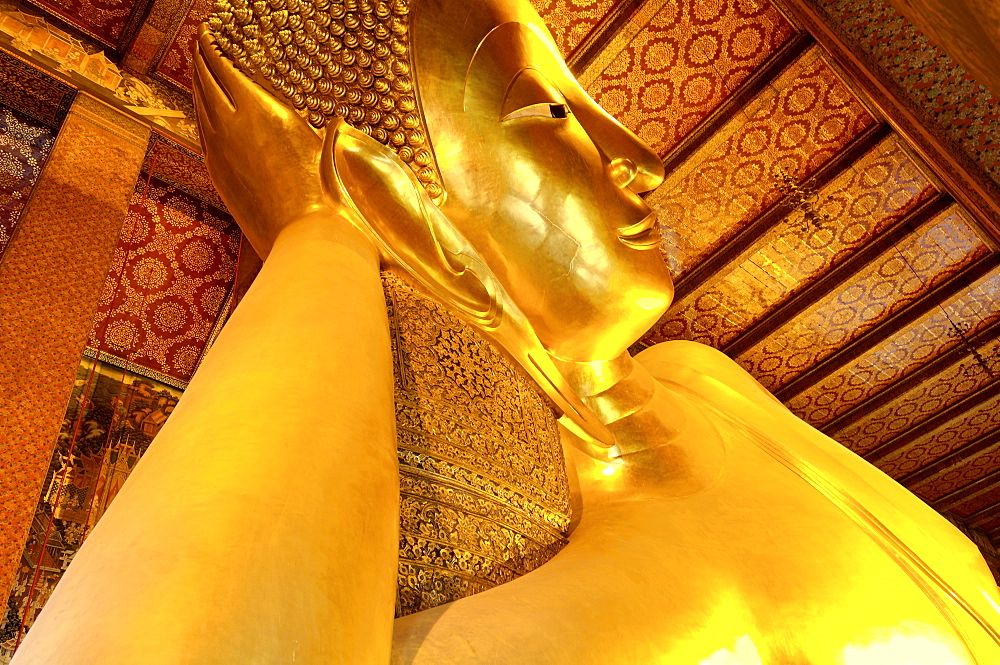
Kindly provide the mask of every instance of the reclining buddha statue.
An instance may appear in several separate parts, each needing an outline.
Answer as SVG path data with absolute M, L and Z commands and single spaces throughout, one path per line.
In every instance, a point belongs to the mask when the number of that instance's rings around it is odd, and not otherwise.
M 196 104 L 207 167 L 224 201 L 265 264 L 162 431 L 78 554 L 14 658 L 15 665 L 429 665 L 504 664 L 589 665 L 991 665 L 1000 662 L 998 590 L 974 545 L 934 511 L 873 467 L 798 419 L 734 362 L 713 349 L 684 340 L 658 344 L 632 357 L 626 350 L 667 310 L 673 293 L 653 215 L 640 197 L 665 177 L 658 155 L 589 98 L 568 70 L 541 19 L 525 0 L 219 0 L 194 54 Z

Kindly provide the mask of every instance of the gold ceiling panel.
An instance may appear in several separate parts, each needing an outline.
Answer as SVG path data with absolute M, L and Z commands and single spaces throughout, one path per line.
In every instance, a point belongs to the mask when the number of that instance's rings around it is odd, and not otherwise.
M 982 278 L 967 291 L 951 298 L 929 312 L 911 326 L 890 337 L 869 353 L 850 363 L 788 401 L 789 408 L 815 426 L 821 426 L 873 396 L 958 344 L 949 322 L 970 323 L 970 336 L 1000 318 L 1000 270 Z M 831 432 L 831 436 L 859 453 L 870 451 L 916 423 L 927 413 L 942 407 L 979 387 L 980 381 L 964 381 L 959 366 L 954 365 L 889 403 Z M 960 362 L 968 366 L 971 361 L 967 358 Z
M 957 211 L 952 209 L 925 224 L 904 240 L 882 254 L 840 289 L 821 299 L 759 343 L 738 356 L 736 360 L 770 390 L 774 391 L 835 351 L 987 253 L 988 248 Z
M 611 8 L 616 4 L 616 0 L 530 0 L 546 23 L 564 57 L 572 53 L 594 28 Z
M 875 122 L 822 58 L 811 56 L 776 81 L 774 90 L 768 90 L 751 115 L 734 120 L 735 127 L 728 128 L 729 136 L 709 152 L 703 152 L 693 158 L 691 170 L 680 179 L 673 178 L 646 200 L 658 210 L 659 223 L 664 239 L 663 251 L 675 276 L 682 276 L 727 241 L 739 229 L 781 198 L 773 174 L 778 166 L 805 179 Z
M 612 115 L 628 126 L 663 156 L 738 88 L 749 75 L 794 34 L 794 28 L 769 2 L 702 2 L 698 0 L 670 0 L 664 4 L 587 87 L 589 93 Z
M 902 149 L 897 138 L 890 136 L 820 192 L 820 212 L 831 215 L 828 229 L 803 228 L 802 213 L 794 213 L 756 242 L 746 259 L 739 263 L 730 265 L 675 306 L 672 315 L 660 325 L 664 337 L 690 339 L 721 348 L 764 317 L 792 294 L 824 274 L 933 194 L 935 189 Z
M 894 477 L 900 477 L 911 463 L 938 458 L 959 448 L 963 444 L 1000 427 L 1000 391 L 996 396 L 962 415 L 926 437 L 919 438 L 884 461 L 879 467 Z M 995 445 L 968 457 L 952 467 L 941 471 L 930 478 L 911 487 L 911 491 L 929 501 L 934 501 L 984 476 L 1000 467 L 1000 445 Z

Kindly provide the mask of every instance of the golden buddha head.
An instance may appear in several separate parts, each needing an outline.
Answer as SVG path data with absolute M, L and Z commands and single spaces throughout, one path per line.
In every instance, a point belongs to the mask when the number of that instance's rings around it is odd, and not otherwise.
M 616 357 L 668 308 L 673 288 L 659 249 L 654 216 L 638 196 L 662 182 L 662 163 L 651 149 L 597 105 L 570 74 L 542 20 L 527 0 L 416 0 L 218 0 L 210 25 L 222 49 L 244 69 L 287 98 L 317 128 L 339 117 L 395 152 L 458 232 L 465 237 L 523 313 L 545 349 L 555 357 L 576 362 Z

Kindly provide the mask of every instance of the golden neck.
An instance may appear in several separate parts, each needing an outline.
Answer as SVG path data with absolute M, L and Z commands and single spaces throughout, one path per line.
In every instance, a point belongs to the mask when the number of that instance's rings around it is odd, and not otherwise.
M 654 395 L 655 380 L 626 352 L 611 360 L 587 362 L 573 362 L 559 361 L 559 367 L 571 387 L 589 409 L 594 412 L 598 419 L 614 431 L 616 423 L 640 411 L 649 404 Z

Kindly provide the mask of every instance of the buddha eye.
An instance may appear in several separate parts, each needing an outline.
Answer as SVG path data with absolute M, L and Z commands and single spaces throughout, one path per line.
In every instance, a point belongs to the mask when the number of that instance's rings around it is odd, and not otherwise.
M 529 105 L 516 110 L 503 117 L 501 121 L 506 121 L 512 119 L 526 117 L 543 117 L 565 119 L 571 112 L 568 105 L 560 103 L 546 103 L 548 102 Z

